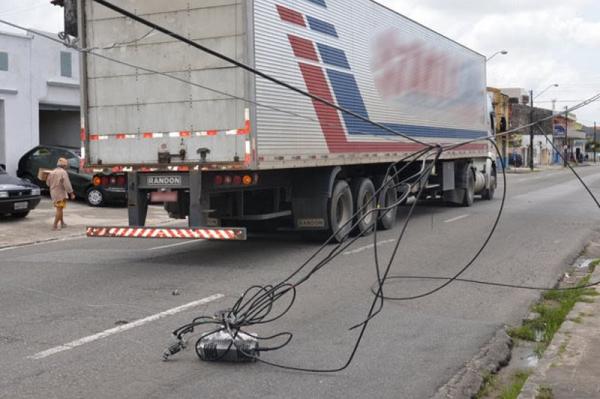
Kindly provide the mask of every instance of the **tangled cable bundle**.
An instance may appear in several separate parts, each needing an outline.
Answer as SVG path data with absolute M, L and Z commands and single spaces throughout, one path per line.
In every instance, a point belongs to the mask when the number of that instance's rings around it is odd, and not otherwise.
M 117 47 L 124 47 L 137 42 L 156 32 L 165 34 L 271 82 L 390 133 L 392 138 L 400 138 L 419 145 L 423 148 L 399 160 L 388 167 L 381 185 L 370 200 L 355 212 L 353 216 L 327 239 L 317 250 L 287 277 L 277 284 L 252 286 L 245 291 L 230 308 L 211 316 L 202 315 L 173 331 L 174 341 L 162 356 L 166 359 L 187 347 L 186 338 L 199 329 L 203 329 L 195 344 L 196 355 L 205 360 L 218 361 L 234 354 L 239 358 L 255 361 L 290 370 L 310 372 L 331 373 L 345 370 L 353 361 L 370 321 L 382 312 L 386 300 L 404 301 L 415 300 L 435 294 L 455 282 L 489 285 L 517 289 L 545 290 L 549 288 L 465 279 L 460 277 L 474 265 L 488 245 L 498 226 L 505 206 L 507 185 L 506 173 L 503 167 L 503 196 L 496 216 L 488 234 L 479 248 L 466 264 L 456 273 L 450 277 L 427 276 L 390 275 L 390 271 L 397 257 L 402 242 L 417 205 L 421 199 L 428 180 L 437 162 L 444 153 L 474 142 L 489 141 L 499 156 L 501 153 L 493 137 L 485 136 L 447 145 L 426 143 L 377 123 L 324 99 L 320 98 L 199 44 L 116 6 L 105 0 L 92 0 L 150 28 L 146 34 L 132 41 L 117 43 L 86 49 L 78 47 L 78 42 L 63 34 L 60 39 L 2 20 L 2 23 L 65 45 L 78 51 L 129 67 L 171 79 L 294 117 L 314 121 L 312 117 L 225 92 L 170 74 L 110 57 L 98 52 Z M 360 331 L 347 359 L 341 366 L 325 369 L 317 369 L 278 364 L 258 357 L 261 352 L 278 350 L 288 345 L 293 340 L 293 333 L 285 331 L 269 336 L 259 336 L 249 331 L 252 327 L 271 323 L 281 319 L 293 308 L 300 287 L 368 232 L 363 232 L 334 245 L 330 245 L 338 234 L 351 224 L 350 232 L 366 218 L 374 215 L 380 220 L 391 210 L 404 203 L 411 194 L 416 199 L 409 207 L 405 218 L 399 231 L 391 254 L 384 260 L 378 250 L 377 222 L 372 224 L 373 258 L 376 280 L 371 289 L 374 296 L 364 320 L 349 328 Z M 402 297 L 390 297 L 383 294 L 386 282 L 401 279 L 409 280 L 424 279 L 443 281 L 437 287 L 417 295 Z M 548 120 L 550 116 L 496 135 L 498 137 L 508 135 L 526 127 L 536 126 L 564 161 L 563 155 L 538 123 Z M 381 190 L 394 189 L 398 195 L 395 203 L 385 206 L 380 205 Z M 217 351 L 204 343 L 210 337 L 227 342 L 224 350 Z M 600 93 L 564 111 L 568 113 L 600 100 Z M 600 204 L 594 194 L 574 169 L 568 165 L 599 208 Z M 411 174 L 412 166 L 420 164 L 418 171 Z M 579 288 L 592 287 L 600 284 L 596 282 Z M 247 344 L 261 341 L 265 346 Z

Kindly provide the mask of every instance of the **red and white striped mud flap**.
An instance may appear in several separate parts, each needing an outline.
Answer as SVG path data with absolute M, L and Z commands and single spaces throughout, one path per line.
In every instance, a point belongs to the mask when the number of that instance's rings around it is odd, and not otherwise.
M 87 237 L 118 238 L 135 238 L 158 239 L 194 239 L 217 240 L 246 240 L 246 228 L 173 228 L 151 227 L 114 227 L 106 226 L 102 227 L 88 226 L 86 230 Z

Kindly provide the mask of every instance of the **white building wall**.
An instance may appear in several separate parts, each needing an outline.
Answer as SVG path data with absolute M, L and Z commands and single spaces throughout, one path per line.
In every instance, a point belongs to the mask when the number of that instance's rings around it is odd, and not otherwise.
M 39 103 L 57 106 L 65 106 L 71 109 L 79 107 L 80 102 L 79 85 L 79 58 L 76 52 L 61 45 L 38 36 L 22 35 L 0 32 L 0 52 L 8 52 L 8 71 L 0 71 L 0 99 L 4 104 L 4 129 L 0 128 L 0 132 L 4 131 L 4 151 L 0 151 L 0 163 L 6 164 L 9 174 L 15 174 L 18 161 L 25 152 L 39 144 Z M 65 78 L 60 76 L 60 51 L 66 51 L 72 53 L 72 78 Z

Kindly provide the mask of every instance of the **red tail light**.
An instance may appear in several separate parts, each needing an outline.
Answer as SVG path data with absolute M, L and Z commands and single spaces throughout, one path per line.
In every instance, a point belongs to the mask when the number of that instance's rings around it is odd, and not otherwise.
M 126 184 L 126 177 L 124 176 L 118 176 L 117 179 L 117 185 L 120 186 L 125 186 Z
M 216 175 L 214 179 L 214 184 L 218 186 L 223 184 L 223 176 L 219 175 Z
M 233 185 L 241 185 L 242 183 L 242 177 L 239 175 L 235 175 L 232 181 Z
M 101 181 L 102 186 L 108 186 L 110 181 L 108 176 L 102 176 Z

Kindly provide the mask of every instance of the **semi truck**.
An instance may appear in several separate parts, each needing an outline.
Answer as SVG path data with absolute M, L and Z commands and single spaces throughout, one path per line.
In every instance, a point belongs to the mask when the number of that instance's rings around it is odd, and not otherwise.
M 420 143 L 448 145 L 469 142 L 445 152 L 438 160 L 426 159 L 422 163 L 435 162 L 423 194 L 459 206 L 471 206 L 476 195 L 491 200 L 496 186 L 496 166 L 490 142 L 493 116 L 486 92 L 486 57 L 372 0 L 111 0 L 111 4 L 313 96 L 306 96 L 219 57 L 200 50 L 92 0 L 75 0 L 69 8 L 70 26 L 82 49 L 82 150 L 86 166 L 97 173 L 95 184 L 109 184 L 115 175 L 126 175 L 128 223 L 121 226 L 90 226 L 87 232 L 90 237 L 168 238 L 231 240 L 246 239 L 247 230 L 288 228 L 313 235 L 330 234 L 339 242 L 348 236 L 356 210 L 365 209 L 372 214 L 376 202 L 382 207 L 395 203 L 400 193 L 385 179 L 387 167 L 423 147 Z M 148 205 L 162 203 L 172 218 L 187 220 L 186 227 L 164 228 L 145 226 Z M 367 235 L 375 222 L 381 230 L 393 228 L 397 211 L 397 207 L 377 217 L 357 219 L 356 232 Z M 405 173 L 415 173 L 410 166 Z

